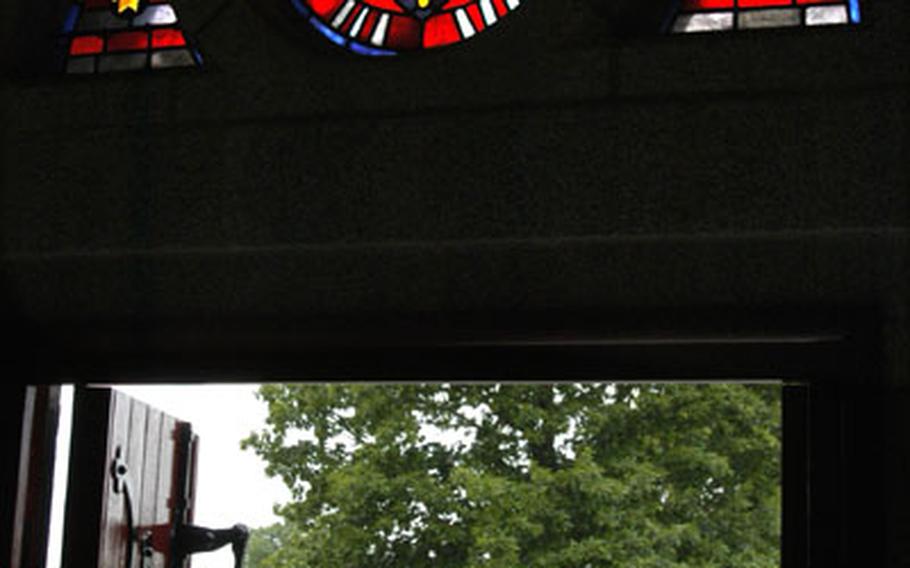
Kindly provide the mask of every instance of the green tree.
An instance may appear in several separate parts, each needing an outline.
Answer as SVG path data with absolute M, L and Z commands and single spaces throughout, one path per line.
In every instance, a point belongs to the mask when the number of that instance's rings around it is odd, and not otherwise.
M 283 478 L 294 498 L 279 510 L 295 538 L 262 562 L 262 568 L 430 568 L 601 568 L 779 567 L 780 503 L 780 388 L 775 386 L 719 385 L 629 385 L 560 383 L 543 385 L 267 385 L 258 394 L 268 405 L 267 426 L 242 442 L 267 461 L 267 474 Z
M 301 534 L 294 526 L 283 523 L 276 523 L 266 527 L 252 529 L 247 545 L 244 564 L 249 568 L 301 568 L 307 566 Z

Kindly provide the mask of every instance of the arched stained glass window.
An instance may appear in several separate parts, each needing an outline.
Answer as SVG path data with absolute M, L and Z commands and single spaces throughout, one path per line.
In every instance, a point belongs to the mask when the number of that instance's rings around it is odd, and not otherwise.
M 682 8 L 673 25 L 673 33 L 720 31 L 747 29 L 834 25 L 856 23 L 860 22 L 860 11 L 859 0 L 683 0 Z
M 471 38 L 492 26 L 519 7 L 521 0 L 291 0 L 296 10 L 330 40 L 355 52 L 366 55 L 392 55 L 402 52 L 423 50 L 461 42 Z
M 181 27 L 175 7 L 166 0 L 75 0 L 69 9 L 63 29 L 62 46 L 65 53 L 65 71 L 70 74 L 85 74 L 183 67 L 201 66 L 202 61 L 199 52 L 190 44 Z

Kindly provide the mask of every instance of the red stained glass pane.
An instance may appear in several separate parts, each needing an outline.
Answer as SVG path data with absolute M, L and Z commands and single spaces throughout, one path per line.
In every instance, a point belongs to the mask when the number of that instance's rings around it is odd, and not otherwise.
M 186 40 L 181 30 L 173 28 L 167 28 L 165 29 L 157 29 L 152 32 L 152 48 L 156 49 L 168 47 L 177 47 L 186 45 Z
M 324 18 L 326 18 L 341 5 L 342 0 L 311 0 L 310 4 L 313 11 Z
M 716 9 L 732 8 L 734 4 L 734 0 L 685 0 L 683 4 L 683 9 L 687 11 L 705 10 Z
M 468 6 L 472 4 L 476 4 L 476 0 L 450 0 L 443 5 L 443 11 L 449 11 L 454 10 L 458 8 Z
M 422 37 L 422 27 L 419 21 L 414 18 L 403 16 L 392 16 L 387 38 L 387 46 L 397 49 L 416 49 L 421 47 Z
M 354 8 L 344 22 L 341 28 L 342 33 L 347 35 L 350 31 L 360 15 L 364 7 L 360 5 Z
M 95 35 L 89 35 L 87 36 L 77 36 L 72 39 L 70 46 L 69 54 L 74 56 L 81 55 L 87 55 L 100 53 L 103 49 L 104 42 L 102 37 Z
M 374 10 L 369 11 L 363 24 L 358 34 L 358 39 L 363 42 L 368 42 L 377 22 L 379 15 L 378 11 Z
M 381 10 L 396 13 L 405 13 L 404 8 L 394 0 L 371 0 L 367 5 L 377 10 Z
M 466 8 L 466 12 L 467 12 L 475 30 L 480 31 L 485 28 L 485 24 L 482 16 L 480 10 L 478 3 L 473 3 Z
M 424 32 L 424 47 L 429 48 L 456 43 L 461 39 L 454 17 L 451 13 L 445 13 L 428 20 Z
M 143 50 L 148 48 L 148 34 L 145 32 L 140 32 L 119 32 L 110 35 L 108 40 L 107 51 L 113 51 Z
M 738 0 L 739 7 L 746 8 L 781 6 L 793 5 L 793 0 Z

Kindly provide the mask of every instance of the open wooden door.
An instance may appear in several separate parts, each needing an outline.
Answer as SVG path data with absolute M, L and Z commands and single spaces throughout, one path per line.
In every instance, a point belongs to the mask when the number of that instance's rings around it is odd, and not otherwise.
M 191 425 L 117 391 L 107 388 L 76 388 L 74 399 L 72 445 L 67 497 L 62 562 L 63 568 L 183 568 L 188 565 L 188 559 L 178 558 L 173 548 L 175 528 L 192 523 L 197 436 L 193 434 Z

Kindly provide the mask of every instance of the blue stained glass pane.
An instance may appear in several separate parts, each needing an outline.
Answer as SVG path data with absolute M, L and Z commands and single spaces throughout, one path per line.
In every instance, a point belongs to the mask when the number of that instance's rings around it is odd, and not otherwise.
M 308 8 L 304 4 L 301 0 L 292 0 L 292 5 L 297 12 L 306 17 L 310 17 L 310 12 Z
M 850 18 L 853 23 L 858 23 L 861 21 L 860 6 L 859 0 L 850 0 Z
M 348 46 L 351 51 L 362 55 L 373 56 L 392 56 L 397 54 L 391 51 L 379 49 L 352 42 Z
M 318 18 L 312 17 L 310 20 L 311 24 L 322 33 L 331 41 L 342 47 L 345 46 L 346 41 L 344 37 L 331 28 L 321 22 Z
M 74 4 L 70 8 L 67 13 L 63 26 L 63 33 L 67 34 L 72 33 L 74 29 L 80 13 L 80 9 L 79 5 Z

